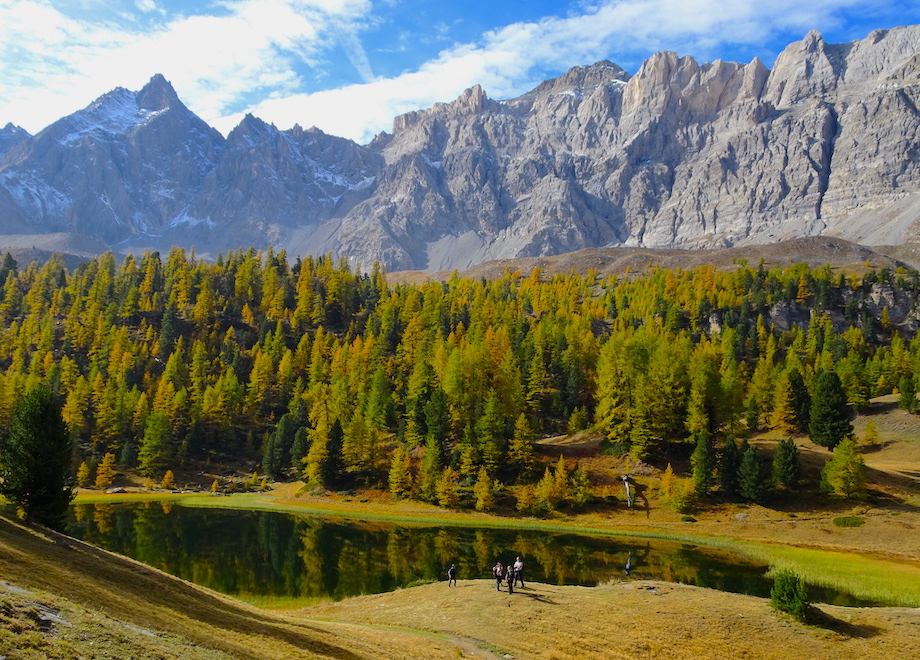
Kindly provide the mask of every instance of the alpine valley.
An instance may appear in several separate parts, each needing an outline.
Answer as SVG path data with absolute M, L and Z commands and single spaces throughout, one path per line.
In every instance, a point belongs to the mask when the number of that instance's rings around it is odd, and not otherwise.
M 609 61 L 577 67 L 513 100 L 493 100 L 477 85 L 454 101 L 394 118 L 392 134 L 381 133 L 368 146 L 299 126 L 283 131 L 249 114 L 226 138 L 185 107 L 168 81 L 158 74 L 138 93 L 119 88 L 32 136 L 10 123 L 0 131 L 0 235 L 0 245 L 63 240 L 88 252 L 162 250 L 178 244 L 206 257 L 242 247 L 285 249 L 290 256 L 331 252 L 364 267 L 378 261 L 389 270 L 461 270 L 488 260 L 552 255 L 590 247 L 620 246 L 693 249 L 756 245 L 809 236 L 830 236 L 873 247 L 920 241 L 920 25 L 873 32 L 860 42 L 832 45 L 813 32 L 784 49 L 772 70 L 756 59 L 747 65 L 720 61 L 704 64 L 668 51 L 651 56 L 633 76 Z

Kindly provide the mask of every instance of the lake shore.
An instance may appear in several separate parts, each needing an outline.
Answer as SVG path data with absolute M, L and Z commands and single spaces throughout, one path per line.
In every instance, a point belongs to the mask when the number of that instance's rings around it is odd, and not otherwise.
M 920 647 L 920 610 L 903 608 L 849 608 L 819 605 L 807 626 L 772 610 L 767 599 L 653 581 L 610 583 L 591 588 L 530 583 L 513 594 L 497 593 L 491 580 L 460 580 L 455 590 L 441 582 L 302 608 L 265 611 L 68 537 L 31 529 L 0 517 L 0 655 L 19 658 L 78 657 L 94 660 L 115 657 L 205 660 L 299 658 L 534 658 L 562 660 L 592 658 L 771 658 L 807 657 L 819 660 L 849 657 L 884 660 L 905 658 L 905 650 Z
M 447 510 L 415 501 L 393 500 L 384 495 L 366 497 L 297 495 L 301 488 L 295 482 L 264 493 L 245 493 L 219 497 L 208 494 L 127 493 L 114 495 L 82 492 L 75 502 L 84 503 L 169 499 L 186 506 L 276 511 L 301 515 L 408 525 L 537 529 L 600 536 L 608 535 L 672 540 L 735 551 L 780 568 L 791 569 L 811 583 L 843 591 L 867 600 L 911 607 L 920 607 L 920 557 L 910 529 L 920 525 L 920 514 L 910 510 L 895 512 L 863 505 L 847 514 L 857 513 L 866 521 L 861 527 L 845 528 L 834 525 L 833 520 L 841 511 L 814 511 L 792 517 L 764 507 L 725 505 L 694 513 L 697 523 L 682 522 L 679 515 L 657 508 L 561 515 L 549 519 Z

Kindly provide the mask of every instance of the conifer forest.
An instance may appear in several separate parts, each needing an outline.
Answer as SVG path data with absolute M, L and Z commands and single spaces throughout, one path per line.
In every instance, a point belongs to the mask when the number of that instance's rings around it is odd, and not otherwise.
M 553 479 L 562 473 L 574 502 L 585 474 L 567 474 L 561 458 L 554 474 L 535 457 L 535 438 L 595 428 L 604 434 L 606 448 L 642 461 L 656 461 L 677 446 L 695 447 L 693 462 L 744 461 L 746 451 L 735 443 L 753 429 L 770 428 L 785 434 L 806 433 L 831 449 L 846 436 L 848 423 L 818 410 L 839 405 L 846 411 L 864 409 L 872 397 L 914 387 L 920 364 L 920 344 L 911 315 L 920 287 L 918 272 L 868 270 L 858 275 L 802 265 L 770 269 L 739 263 L 732 269 L 650 270 L 649 274 L 602 278 L 595 274 L 508 273 L 492 281 L 455 277 L 443 282 L 390 285 L 380 268 L 361 273 L 327 256 L 289 262 L 284 253 L 236 251 L 209 263 L 177 248 L 164 259 L 156 252 L 118 261 L 111 252 L 69 271 L 59 257 L 20 269 L 8 254 L 0 269 L 0 429 L 8 429 L 11 412 L 21 394 L 44 382 L 58 398 L 75 445 L 84 482 L 87 464 L 106 472 L 128 467 L 159 481 L 166 472 L 194 462 L 253 464 L 271 480 L 299 480 L 332 490 L 381 486 L 394 494 L 453 506 L 464 489 L 488 509 L 491 483 L 536 485 L 536 500 L 553 500 Z M 698 471 L 697 491 L 744 489 L 733 472 L 721 485 L 711 466 Z M 845 401 L 833 402 L 833 387 L 843 392 Z

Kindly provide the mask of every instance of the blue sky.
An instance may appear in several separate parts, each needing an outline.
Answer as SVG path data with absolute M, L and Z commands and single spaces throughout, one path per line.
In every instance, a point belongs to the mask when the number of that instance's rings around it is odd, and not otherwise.
M 920 23 L 919 1 L 795 0 L 515 0 L 219 0 L 211 2 L 172 0 L 0 0 L 0 126 L 10 121 L 33 133 L 119 85 L 137 91 L 156 73 L 163 73 L 192 111 L 226 134 L 248 111 L 281 128 L 312 126 L 365 143 L 381 130 L 389 130 L 395 115 L 455 98 L 467 87 L 480 83 L 492 98 L 512 98 L 573 66 L 608 58 L 632 73 L 655 51 L 672 50 L 702 62 L 717 59 L 747 62 L 759 56 L 769 67 L 783 47 L 815 28 L 831 43 L 863 38 L 874 29 Z

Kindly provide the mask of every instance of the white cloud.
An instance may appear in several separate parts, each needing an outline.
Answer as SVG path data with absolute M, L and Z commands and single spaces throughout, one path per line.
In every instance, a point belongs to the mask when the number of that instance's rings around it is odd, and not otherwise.
M 506 98 L 522 94 L 539 81 L 532 77 L 535 69 L 560 69 L 644 50 L 679 49 L 684 54 L 726 43 L 764 43 L 780 29 L 800 31 L 802 35 L 816 25 L 827 25 L 836 10 L 856 4 L 856 0 L 815 0 L 803 8 L 799 0 L 774 0 L 771 4 L 753 0 L 627 0 L 602 2 L 589 7 L 585 13 L 527 23 L 516 23 L 483 35 L 481 43 L 454 46 L 412 73 L 329 91 L 279 96 L 254 105 L 252 113 L 285 128 L 297 123 L 306 126 L 315 125 L 329 133 L 367 142 L 378 131 L 390 129 L 393 116 L 455 98 L 466 88 L 480 83 L 492 97 Z M 240 119 L 236 115 L 222 119 L 223 131 Z
M 206 120 L 217 120 L 249 94 L 289 93 L 301 85 L 296 70 L 297 62 L 315 62 L 339 29 L 357 25 L 370 10 L 370 0 L 243 0 L 223 2 L 224 16 L 190 15 L 165 20 L 148 29 L 91 23 L 67 16 L 55 9 L 48 0 L 0 0 L 0 60 L 9 74 L 0 79 L 0 118 L 22 124 L 33 132 L 117 86 L 139 89 L 153 73 L 162 73 L 175 84 L 180 96 Z M 359 67 L 361 53 L 353 49 Z M 369 76 L 369 63 L 363 72 Z
M 376 78 L 359 36 L 373 21 L 372 0 L 219 0 L 220 15 L 166 16 L 153 0 L 130 0 L 155 27 L 91 23 L 62 13 L 48 0 L 0 0 L 0 125 L 12 120 L 33 132 L 117 86 L 139 89 L 153 73 L 163 73 L 194 112 L 225 133 L 242 117 L 241 104 L 251 100 L 248 111 L 281 127 L 316 125 L 330 133 L 366 141 L 379 130 L 388 130 L 395 115 L 454 98 L 466 88 L 480 82 L 493 97 L 506 98 L 525 92 L 549 71 L 608 58 L 627 64 L 639 54 L 666 48 L 706 58 L 724 44 L 764 44 L 782 30 L 802 34 L 813 27 L 833 25 L 838 11 L 859 5 L 853 0 L 773 0 L 599 0 L 579 4 L 565 16 L 512 24 L 487 33 L 474 43 L 455 45 L 411 72 L 387 79 Z M 306 94 L 298 65 L 305 62 L 322 75 L 321 66 L 335 45 L 343 49 L 365 84 Z

